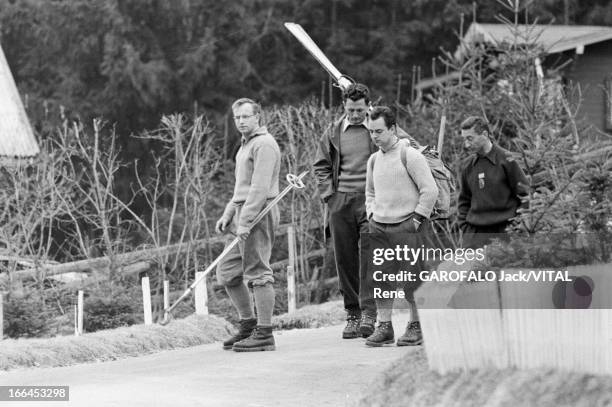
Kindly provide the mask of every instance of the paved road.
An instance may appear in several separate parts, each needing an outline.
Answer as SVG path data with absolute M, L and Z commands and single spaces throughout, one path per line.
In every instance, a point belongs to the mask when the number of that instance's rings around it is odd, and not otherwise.
M 367 348 L 363 339 L 345 340 L 340 339 L 341 326 L 276 332 L 277 352 L 239 353 L 222 350 L 219 343 L 125 359 L 117 361 L 60 368 L 28 369 L 0 373 L 0 385 L 70 385 L 70 402 L 46 402 L 36 403 L 22 402 L 0 403 L 17 407 L 36 406 L 81 406 L 85 407 L 106 406 L 152 407 L 157 406 L 234 406 L 238 407 L 289 406 L 351 406 L 372 379 L 390 363 L 413 348 L 392 346 L 381 348 Z M 401 334 L 405 326 L 407 314 L 395 314 L 395 334 Z

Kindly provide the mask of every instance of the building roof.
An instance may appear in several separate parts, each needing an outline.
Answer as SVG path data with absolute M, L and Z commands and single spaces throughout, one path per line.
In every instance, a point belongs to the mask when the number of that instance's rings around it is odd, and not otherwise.
M 517 25 L 518 31 L 514 32 L 514 26 L 503 24 L 488 24 L 472 23 L 464 36 L 462 43 L 458 48 L 454 55 L 456 59 L 460 59 L 464 54 L 466 45 L 477 42 L 498 43 L 515 41 L 515 35 L 520 42 L 533 41 L 542 46 L 547 53 L 553 54 L 612 39 L 612 27 L 602 26 L 558 25 Z
M 33 157 L 39 154 L 40 150 L 27 116 L 14 80 L 3 51 L 0 46 L 0 158 L 8 158 L 8 159 Z
M 516 33 L 513 26 L 502 24 L 488 24 L 472 23 L 463 38 L 462 42 L 455 52 L 454 57 L 458 60 L 462 58 L 468 44 L 483 42 L 494 44 L 506 42 L 514 42 L 516 38 L 519 42 L 532 41 L 542 46 L 547 53 L 552 54 L 574 49 L 596 43 L 612 39 L 612 27 L 603 26 L 559 25 L 518 25 Z M 459 72 L 451 72 L 450 74 L 439 76 L 435 78 L 425 78 L 415 85 L 417 90 L 425 89 L 459 77 Z

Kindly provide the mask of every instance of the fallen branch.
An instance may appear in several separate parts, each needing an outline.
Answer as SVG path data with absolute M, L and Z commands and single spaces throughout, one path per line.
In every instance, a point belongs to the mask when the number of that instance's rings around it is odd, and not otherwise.
M 113 260 L 115 266 L 120 267 L 144 261 L 149 261 L 153 258 L 170 254 L 177 254 L 187 250 L 201 250 L 210 244 L 221 244 L 226 242 L 227 236 L 216 236 L 206 239 L 202 239 L 191 242 L 187 242 L 160 247 L 143 249 L 117 255 Z M 37 276 L 40 271 L 45 277 L 72 272 L 84 272 L 94 270 L 104 270 L 111 266 L 111 259 L 107 256 L 106 256 L 60 264 L 45 264 L 38 268 L 34 267 L 13 272 L 13 278 L 32 278 Z M 286 235 L 289 224 L 284 224 L 279 226 L 278 236 Z M 272 264 L 274 270 L 278 270 L 286 266 L 286 261 Z M 317 222 L 311 222 L 309 230 L 319 228 L 320 224 Z M 9 278 L 5 273 L 0 276 L 0 283 L 3 283 Z M 316 251 L 309 254 L 306 258 L 320 256 L 319 251 Z
M 297 256 L 296 259 L 298 262 L 303 259 L 308 260 L 319 257 L 323 257 L 325 255 L 326 249 L 320 249 L 310 252 L 304 256 Z M 271 264 L 272 271 L 278 271 L 282 270 L 286 268 L 288 263 L 288 258 Z
M 27 257 L 16 256 L 8 255 L 0 255 L 0 261 L 6 261 L 15 262 L 20 265 L 27 267 L 31 267 L 31 268 L 35 267 L 36 259 Z M 49 265 L 55 265 L 60 264 L 55 261 L 51 261 L 47 260 L 44 264 Z
M 221 243 L 225 241 L 225 237 L 216 237 L 209 239 L 203 239 L 190 243 L 177 244 L 161 247 L 143 249 L 117 255 L 114 259 L 114 266 L 123 266 L 144 261 L 148 261 L 152 258 L 169 254 L 178 254 L 190 248 L 194 250 L 199 250 L 205 247 L 209 244 L 217 243 Z M 46 277 L 71 272 L 80 272 L 94 270 L 102 270 L 111 266 L 111 257 L 105 256 L 91 259 L 86 259 L 73 262 L 55 265 L 47 265 L 43 266 L 38 269 L 32 268 L 13 272 L 13 278 L 21 278 L 34 277 L 40 272 Z M 6 274 L 0 277 L 0 282 L 7 278 Z

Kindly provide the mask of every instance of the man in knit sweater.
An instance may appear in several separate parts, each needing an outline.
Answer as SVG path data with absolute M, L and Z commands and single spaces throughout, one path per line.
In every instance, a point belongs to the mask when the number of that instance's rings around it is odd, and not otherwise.
M 521 203 L 521 197 L 527 194 L 528 181 L 524 173 L 509 152 L 492 143 L 487 123 L 482 117 L 473 116 L 466 119 L 461 126 L 461 134 L 466 148 L 472 153 L 463 164 L 460 179 L 460 193 L 458 199 L 458 222 L 465 236 L 464 242 L 468 246 L 478 246 L 486 243 L 488 239 L 486 235 L 480 237 L 476 234 L 497 234 L 504 233 L 512 218 L 516 216 L 516 212 Z
M 423 234 L 427 232 L 429 219 L 438 195 L 438 188 L 425 157 L 407 142 L 397 137 L 395 116 L 389 107 L 377 107 L 371 112 L 368 126 L 373 142 L 381 149 L 368 159 L 366 186 L 366 209 L 369 221 L 369 229 L 372 239 L 377 238 L 384 248 L 393 248 L 397 245 L 419 248 L 424 243 Z M 394 342 L 394 333 L 391 318 L 393 303 L 393 298 L 376 298 L 379 323 L 374 333 L 366 339 L 366 345 L 375 347 Z M 423 343 L 418 313 L 414 299 L 414 291 L 421 283 L 417 281 L 412 283 L 403 283 L 404 294 L 410 306 L 411 318 L 405 333 L 397 342 L 397 346 L 418 345 Z M 418 261 L 412 264 L 389 261 L 380 270 L 383 275 L 396 274 L 403 265 L 409 268 L 400 270 L 413 270 L 417 276 L 422 264 Z M 387 291 L 396 288 L 385 282 L 379 285 Z
M 275 350 L 271 319 L 275 300 L 275 293 L 272 285 L 274 281 L 270 261 L 271 251 L 274 239 L 274 231 L 279 222 L 279 209 L 275 206 L 258 224 L 252 225 L 254 219 L 267 203 L 279 194 L 280 149 L 276 141 L 260 123 L 261 107 L 251 99 L 243 98 L 234 102 L 232 108 L 235 124 L 242 135 L 241 144 L 236 157 L 235 180 L 234 193 L 223 214 L 216 224 L 217 233 L 224 233 L 231 225 L 241 242 L 220 261 L 216 271 L 218 282 L 224 286 L 240 317 L 240 326 L 237 334 L 223 343 L 223 348 L 240 352 L 270 350 Z M 257 311 L 257 319 L 254 315 L 253 305 L 248 287 L 252 287 Z
M 370 100 L 368 88 L 362 84 L 353 84 L 343 94 L 344 116 L 330 127 L 322 137 L 320 141 L 315 161 L 313 165 L 321 197 L 327 205 L 326 209 L 330 215 L 325 220 L 329 222 L 340 289 L 344 300 L 344 307 L 347 312 L 347 324 L 341 336 L 346 339 L 369 336 L 373 332 L 376 319 L 376 308 L 371 291 L 368 287 L 366 259 L 360 258 L 360 233 L 368 232 L 365 208 L 365 193 L 366 165 L 368 157 L 377 149 L 371 142 L 366 124 L 366 119 Z

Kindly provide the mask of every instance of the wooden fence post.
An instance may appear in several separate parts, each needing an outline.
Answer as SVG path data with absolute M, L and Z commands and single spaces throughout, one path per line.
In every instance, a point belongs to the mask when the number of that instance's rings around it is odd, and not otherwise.
M 196 315 L 208 315 L 207 298 L 207 289 L 206 278 L 202 278 L 203 272 L 196 272 L 195 275 L 196 280 L 200 278 L 200 282 L 195 286 L 195 291 L 194 296 Z
M 401 95 L 402 75 L 400 72 L 398 75 L 396 93 L 396 104 L 399 105 L 400 105 Z
M 437 149 L 439 157 L 442 158 L 442 152 L 444 141 L 445 134 L 446 120 L 446 114 L 444 111 L 442 114 L 441 120 L 438 137 L 438 142 Z
M 151 325 L 152 323 L 151 297 L 150 291 L 150 287 L 149 276 L 144 276 L 141 281 L 143 299 L 144 321 L 144 325 Z
M 288 312 L 290 313 L 295 312 L 297 307 L 296 304 L 296 292 L 295 269 L 295 231 L 293 226 L 289 226 L 287 230 L 288 242 L 288 254 L 287 277 Z

